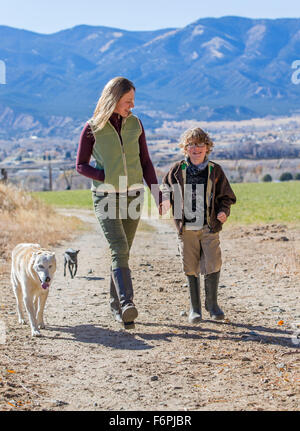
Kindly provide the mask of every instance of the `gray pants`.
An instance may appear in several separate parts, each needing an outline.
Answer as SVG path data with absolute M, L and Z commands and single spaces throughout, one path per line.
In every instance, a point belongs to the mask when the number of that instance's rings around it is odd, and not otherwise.
M 103 196 L 98 196 L 94 191 L 92 195 L 95 213 L 105 236 L 108 242 L 111 253 L 112 264 L 111 262 L 112 269 L 121 268 L 129 268 L 128 264 L 130 251 L 135 235 L 141 215 L 143 199 L 143 193 L 142 191 L 139 197 L 133 196 L 135 197 L 117 194 L 106 194 Z M 111 211 L 107 210 L 110 205 Z

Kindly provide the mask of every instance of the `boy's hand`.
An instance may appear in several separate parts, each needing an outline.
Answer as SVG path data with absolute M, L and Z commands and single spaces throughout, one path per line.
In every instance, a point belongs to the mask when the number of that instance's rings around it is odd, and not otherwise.
M 217 218 L 221 223 L 225 223 L 227 219 L 227 217 L 225 213 L 224 212 L 220 212 L 217 214 Z
M 161 215 L 165 215 L 169 210 L 171 206 L 171 204 L 169 200 L 164 200 L 159 206 L 159 214 Z

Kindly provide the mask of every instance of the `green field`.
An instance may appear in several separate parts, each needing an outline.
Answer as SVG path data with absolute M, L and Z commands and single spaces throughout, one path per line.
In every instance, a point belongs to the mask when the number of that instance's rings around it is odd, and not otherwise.
M 32 194 L 33 196 L 52 206 L 59 207 L 70 208 L 93 209 L 92 198 L 90 190 L 68 190 L 66 191 L 57 191 L 33 192 Z
M 233 184 L 232 187 L 237 197 L 237 203 L 232 207 L 231 212 L 230 221 L 244 224 L 277 222 L 288 223 L 294 223 L 298 224 L 300 221 L 300 181 L 290 181 L 278 183 L 245 183 Z
M 232 187 L 237 197 L 237 204 L 231 207 L 231 215 L 228 221 L 231 223 L 250 224 L 255 223 L 266 223 L 277 222 L 298 224 L 300 221 L 300 181 L 289 181 L 278 183 L 246 183 L 232 184 Z M 70 190 L 68 191 L 46 192 L 35 192 L 33 195 L 50 205 L 58 207 L 89 209 L 93 209 L 90 190 Z M 155 210 L 155 205 L 151 198 L 151 207 Z M 149 204 L 149 197 L 145 201 Z M 145 205 L 145 211 L 147 211 L 147 205 Z

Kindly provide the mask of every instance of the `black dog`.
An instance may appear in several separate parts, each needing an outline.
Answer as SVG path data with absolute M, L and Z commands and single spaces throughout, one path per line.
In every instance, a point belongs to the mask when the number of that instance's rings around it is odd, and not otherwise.
M 76 274 L 77 270 L 77 256 L 80 250 L 76 250 L 69 248 L 71 249 L 67 249 L 64 254 L 64 276 L 66 276 L 66 269 L 67 263 L 71 276 L 71 278 L 74 278 Z M 74 268 L 74 272 L 73 274 L 73 270 Z

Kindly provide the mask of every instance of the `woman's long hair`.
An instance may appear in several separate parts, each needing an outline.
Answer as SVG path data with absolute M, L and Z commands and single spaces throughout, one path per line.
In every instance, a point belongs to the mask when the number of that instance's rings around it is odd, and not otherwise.
M 135 88 L 132 82 L 127 79 L 123 77 L 115 77 L 108 82 L 105 86 L 99 99 L 95 110 L 92 119 L 93 126 L 95 131 L 100 130 L 103 128 L 113 113 L 117 104 L 124 94 L 128 93 L 132 88 L 135 92 Z

